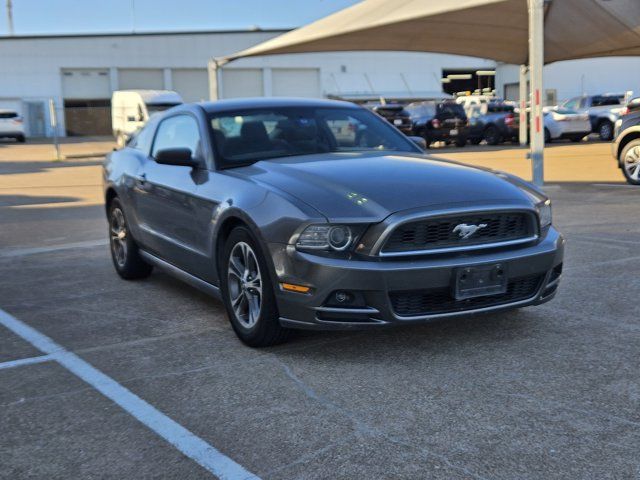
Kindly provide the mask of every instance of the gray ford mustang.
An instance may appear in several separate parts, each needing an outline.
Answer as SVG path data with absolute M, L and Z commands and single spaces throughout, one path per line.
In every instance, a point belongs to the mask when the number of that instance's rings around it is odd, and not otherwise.
M 235 332 L 249 346 L 264 346 L 283 341 L 291 328 L 342 329 L 407 324 L 463 314 L 528 306 L 548 301 L 555 295 L 562 269 L 564 239 L 552 225 L 549 199 L 533 186 L 513 176 L 426 157 L 417 144 L 374 113 L 346 102 L 293 99 L 242 99 L 178 106 L 155 117 L 121 150 L 109 154 L 104 165 L 104 184 L 112 258 L 117 274 L 126 279 L 144 278 L 157 266 L 191 284 L 222 299 Z

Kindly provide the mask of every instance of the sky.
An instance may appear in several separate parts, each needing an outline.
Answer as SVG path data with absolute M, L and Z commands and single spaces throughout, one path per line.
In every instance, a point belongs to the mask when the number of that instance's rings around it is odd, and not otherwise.
M 84 33 L 163 31 L 168 30 L 221 30 L 248 29 L 256 26 L 263 29 L 295 28 L 359 2 L 356 0 L 12 0 L 15 35 Z M 5 0 L 0 0 L 2 12 L 0 24 L 0 35 L 6 35 L 8 30 Z

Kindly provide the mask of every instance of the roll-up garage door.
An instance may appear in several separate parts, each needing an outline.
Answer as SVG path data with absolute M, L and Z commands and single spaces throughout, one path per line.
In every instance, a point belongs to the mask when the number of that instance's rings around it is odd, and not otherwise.
M 207 69 L 172 69 L 172 80 L 173 90 L 180 94 L 185 102 L 195 102 L 209 99 L 208 74 Z
M 109 71 L 105 69 L 63 69 L 61 73 L 63 91 L 65 128 L 68 135 L 108 135 L 111 131 L 111 114 L 110 105 L 111 89 Z
M 118 69 L 118 83 L 119 90 L 136 89 L 143 89 L 160 90 L 164 89 L 164 74 L 162 69 Z
M 254 97 L 263 96 L 263 77 L 261 69 L 236 69 L 229 68 L 227 69 L 222 69 L 222 98 Z
M 322 96 L 320 85 L 320 77 L 318 69 L 286 69 L 274 68 L 272 71 L 272 87 L 274 96 L 299 97 L 310 97 L 317 98 Z

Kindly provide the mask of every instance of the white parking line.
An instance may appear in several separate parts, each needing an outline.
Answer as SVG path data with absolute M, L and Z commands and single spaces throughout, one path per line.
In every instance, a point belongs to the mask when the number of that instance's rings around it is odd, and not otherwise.
M 0 370 L 18 367 L 20 366 L 36 364 L 45 362 L 50 361 L 55 359 L 53 355 L 43 355 L 41 356 L 26 358 L 0 363 Z
M 0 324 L 15 333 L 61 365 L 118 405 L 181 452 L 221 479 L 230 480 L 259 480 L 259 478 L 203 440 L 170 418 L 111 378 L 35 329 L 0 309 Z

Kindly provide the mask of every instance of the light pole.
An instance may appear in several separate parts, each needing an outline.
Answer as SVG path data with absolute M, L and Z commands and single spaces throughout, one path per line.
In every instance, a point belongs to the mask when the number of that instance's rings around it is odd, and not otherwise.
M 13 13 L 12 10 L 12 0 L 7 0 L 6 3 L 7 19 L 8 35 L 13 37 L 14 33 Z

